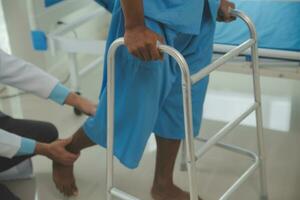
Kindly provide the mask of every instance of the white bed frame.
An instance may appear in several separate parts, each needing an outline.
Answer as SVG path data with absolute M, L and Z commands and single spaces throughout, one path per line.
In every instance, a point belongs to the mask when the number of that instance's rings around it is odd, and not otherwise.
M 260 64 L 259 68 L 260 70 L 260 75 L 264 76 L 281 78 L 288 79 L 300 80 L 300 52 L 290 51 L 277 50 L 265 49 L 259 49 Z M 245 56 L 249 56 L 251 52 L 247 51 L 242 54 L 240 58 L 233 61 L 225 64 L 220 70 L 220 71 L 249 74 L 251 71 L 250 67 L 252 62 L 245 60 Z M 226 45 L 214 44 L 214 54 L 224 54 L 233 49 L 235 46 L 230 45 Z
M 50 7 L 46 8 L 43 1 L 39 0 L 27 0 L 27 7 L 30 27 L 32 31 L 42 31 L 46 34 L 48 49 L 46 50 L 51 52 L 54 56 L 59 52 L 63 52 L 68 54 L 68 58 L 71 64 L 69 67 L 71 83 L 71 88 L 80 93 L 80 85 L 79 83 L 80 77 L 87 73 L 92 69 L 99 66 L 101 62 L 102 64 L 106 40 L 100 40 L 90 39 L 88 40 L 84 39 L 67 37 L 67 34 L 75 31 L 75 29 L 98 17 L 99 18 L 104 17 L 105 12 L 103 8 L 96 9 L 89 13 L 80 15 L 71 21 L 69 20 L 67 24 L 57 26 L 58 22 L 65 17 L 82 9 L 87 8 L 93 4 L 97 4 L 92 0 L 65 0 L 55 4 Z M 98 57 L 90 63 L 80 70 L 79 69 L 79 65 L 77 59 L 77 55 L 79 54 L 100 55 L 100 57 Z M 49 30 L 49 26 L 58 27 L 53 30 Z M 75 110 L 77 114 L 81 114 Z

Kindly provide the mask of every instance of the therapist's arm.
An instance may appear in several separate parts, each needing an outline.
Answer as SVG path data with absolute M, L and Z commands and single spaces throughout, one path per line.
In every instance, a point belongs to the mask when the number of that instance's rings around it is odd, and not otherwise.
M 156 45 L 158 41 L 162 43 L 164 42 L 163 37 L 146 27 L 144 19 L 144 13 L 143 0 L 121 0 L 122 7 L 125 19 L 125 33 L 124 35 L 125 43 L 130 53 L 139 58 L 145 61 L 162 59 L 162 55 L 159 51 Z
M 85 114 L 90 116 L 95 115 L 97 108 L 97 104 L 96 104 L 85 98 L 73 92 L 71 92 L 67 97 L 64 103 L 71 106 L 76 108 L 81 111 Z
M 96 111 L 97 105 L 89 100 L 81 96 L 74 92 L 71 92 L 70 90 L 60 83 L 59 82 L 51 92 L 48 98 L 57 103 L 62 105 L 65 104 L 76 108 L 84 113 L 88 115 L 94 115 Z
M 39 97 L 52 100 L 60 104 L 66 104 L 77 108 L 83 112 L 89 115 L 93 115 L 96 110 L 96 104 L 95 104 L 71 91 L 60 83 L 58 79 L 54 77 L 42 70 L 36 66 L 21 59 L 13 55 L 10 55 L 0 49 L 0 83 L 12 86 L 17 88 L 34 94 Z
M 34 140 L 28 138 L 22 137 L 4 130 L 0 129 L 0 157 L 12 158 L 16 156 L 30 156 L 34 154 L 38 155 L 42 155 L 47 157 L 52 160 L 65 165 L 72 165 L 78 158 L 80 154 L 73 154 L 67 151 L 66 151 L 65 147 L 70 144 L 71 140 L 72 139 L 68 139 L 55 141 L 49 144 L 37 142 Z
M 71 139 L 66 139 L 53 141 L 52 143 L 45 143 L 37 142 L 34 140 L 27 138 L 22 137 L 21 140 L 21 144 L 19 149 L 15 156 L 23 156 L 40 155 L 44 156 L 54 161 L 64 165 L 71 165 L 78 159 L 79 155 L 80 154 L 73 154 L 66 150 L 66 146 L 71 143 Z
M 41 143 L 27 138 L 23 138 L 9 133 L 4 134 L 3 132 L 1 137 L 1 128 L 0 131 L 0 145 L 3 149 L 5 141 L 7 146 L 15 146 L 11 150 L 9 155 L 5 155 L 0 150 L 0 156 L 8 157 L 12 157 L 19 148 L 19 150 L 16 155 L 19 156 L 29 155 L 36 154 L 45 156 L 54 161 L 59 163 L 63 165 L 72 165 L 78 158 L 80 154 L 81 150 L 95 145 L 95 143 L 90 140 L 86 135 L 81 127 L 77 132 L 75 132 L 73 136 L 67 139 L 61 139 L 53 142 L 49 144 L 47 143 Z M 21 141 L 21 147 L 18 147 L 18 143 L 20 143 L 18 140 L 22 140 Z M 3 139 L 3 134 L 6 139 Z

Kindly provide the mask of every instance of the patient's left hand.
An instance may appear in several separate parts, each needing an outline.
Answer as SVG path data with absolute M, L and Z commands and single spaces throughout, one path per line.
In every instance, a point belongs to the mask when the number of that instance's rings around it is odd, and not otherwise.
M 234 9 L 235 9 L 235 4 L 227 0 L 221 0 L 220 7 L 219 7 L 217 20 L 223 22 L 230 22 L 236 19 L 236 17 L 232 16 L 230 13 L 231 10 Z
M 67 104 L 76 108 L 85 114 L 90 116 L 94 116 L 96 112 L 97 108 L 97 104 L 96 104 L 89 100 L 73 92 L 71 93 L 70 93 L 65 102 L 65 104 Z

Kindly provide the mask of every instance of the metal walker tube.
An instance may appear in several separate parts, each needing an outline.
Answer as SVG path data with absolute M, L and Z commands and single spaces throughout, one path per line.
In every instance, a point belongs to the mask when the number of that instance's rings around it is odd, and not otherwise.
M 218 68 L 226 62 L 251 47 L 253 72 L 253 81 L 255 97 L 255 104 L 247 111 L 235 121 L 219 132 L 218 136 L 214 137 L 213 141 L 207 140 L 207 144 L 203 150 L 200 149 L 200 158 L 210 147 L 215 145 L 253 158 L 255 162 L 223 195 L 220 200 L 228 199 L 231 194 L 252 174 L 257 167 L 260 167 L 261 195 L 262 199 L 267 199 L 267 193 L 266 174 L 264 156 L 264 147 L 262 127 L 261 97 L 258 67 L 257 42 L 257 38 L 255 28 L 249 17 L 241 12 L 233 10 L 232 15 L 241 18 L 247 25 L 251 34 L 251 39 L 250 39 L 229 52 L 216 61 L 192 76 L 190 76 L 189 67 L 183 56 L 175 49 L 166 45 L 158 45 L 158 48 L 163 52 L 168 54 L 175 59 L 181 69 L 184 113 L 185 135 L 185 152 L 188 174 L 190 193 L 190 200 L 197 200 L 198 198 L 196 174 L 196 157 L 194 147 L 193 124 L 192 117 L 191 86 Z M 138 200 L 137 198 L 116 188 L 113 183 L 114 175 L 113 171 L 114 165 L 113 159 L 114 141 L 114 115 L 115 93 L 115 55 L 118 48 L 124 44 L 124 38 L 119 38 L 112 43 L 108 51 L 107 84 L 107 170 L 107 187 L 106 200 L 112 200 L 113 196 L 126 200 Z M 232 145 L 220 144 L 219 141 L 231 130 L 235 127 L 254 110 L 256 111 L 257 132 L 259 155 L 257 156 L 252 152 Z

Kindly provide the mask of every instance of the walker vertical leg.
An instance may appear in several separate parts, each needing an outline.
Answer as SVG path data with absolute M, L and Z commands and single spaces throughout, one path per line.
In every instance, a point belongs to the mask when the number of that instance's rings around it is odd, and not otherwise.
M 113 46 L 109 51 L 107 74 L 107 154 L 106 159 L 107 157 L 106 163 L 107 161 L 106 168 L 106 182 L 107 180 L 106 200 L 112 200 L 112 194 L 111 192 L 114 186 L 113 183 L 113 172 L 114 168 L 113 161 L 114 137 L 114 124 L 115 92 L 115 54 L 116 48 L 119 46 Z
M 187 166 L 189 181 L 190 196 L 190 200 L 198 200 L 198 196 L 197 187 L 198 186 L 196 176 L 197 175 L 196 168 L 195 163 L 196 165 L 194 153 L 191 152 L 194 152 L 194 148 L 193 141 L 189 141 L 191 140 L 190 139 L 186 139 L 185 141 L 186 145 L 187 155 Z M 188 135 L 190 134 L 186 134 L 186 136 Z M 187 137 L 190 138 L 190 136 Z M 193 136 L 192 139 L 193 140 Z M 189 142 L 193 142 L 191 143 Z
M 78 62 L 77 58 L 76 53 L 70 53 L 69 56 L 70 62 L 71 60 L 71 65 L 69 66 L 71 87 L 78 95 L 80 95 L 80 91 L 79 74 L 79 69 Z M 74 113 L 79 116 L 83 113 L 79 110 L 80 109 L 75 108 L 74 109 Z
M 265 150 L 264 141 L 263 128 L 261 100 L 261 90 L 259 73 L 258 64 L 258 51 L 257 44 L 256 44 L 251 47 L 252 59 L 253 82 L 254 86 L 255 100 L 258 105 L 257 109 L 256 110 L 256 115 L 257 135 L 258 155 L 260 160 L 259 175 L 260 179 L 261 195 L 261 199 L 263 200 L 267 200 L 268 198 L 266 171 Z
M 71 63 L 70 68 L 69 66 L 70 76 L 71 84 L 71 88 L 78 92 L 79 92 L 79 69 L 78 64 L 77 57 L 75 53 L 70 53 L 69 56 Z
M 186 160 L 188 172 L 189 181 L 190 195 L 190 200 L 197 200 L 198 198 L 197 186 L 196 171 L 195 149 L 194 148 L 194 136 L 192 116 L 192 111 L 191 90 L 191 82 L 189 73 L 187 72 L 182 71 L 182 86 L 184 114 L 185 134 L 185 138 L 186 154 L 187 158 Z M 188 67 L 187 65 L 186 68 Z
M 183 171 L 187 171 L 186 156 L 186 145 L 184 140 L 181 145 L 182 145 L 181 148 L 181 153 L 180 157 L 181 155 L 180 162 L 181 162 L 180 165 L 180 170 Z

